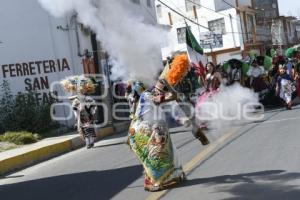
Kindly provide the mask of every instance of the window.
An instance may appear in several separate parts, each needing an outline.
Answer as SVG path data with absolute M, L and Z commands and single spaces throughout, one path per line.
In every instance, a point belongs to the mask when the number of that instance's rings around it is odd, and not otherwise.
M 199 4 L 200 6 L 200 0 L 185 0 L 186 8 L 187 13 L 188 11 L 192 11 L 194 6 L 197 8 L 200 8 Z
M 254 38 L 253 38 L 255 33 L 255 29 L 254 16 L 249 14 L 247 14 L 247 26 L 248 34 L 247 34 L 249 42 L 252 42 Z
M 292 33 L 291 27 L 291 23 L 289 22 L 287 22 L 288 32 L 289 35 L 293 34 Z
M 151 7 L 151 0 L 147 0 L 147 6 L 150 7 Z
M 177 28 L 177 34 L 178 42 L 179 44 L 186 43 L 186 27 L 181 27 L 183 28 Z
M 173 24 L 172 16 L 170 12 L 168 12 L 169 22 L 170 26 L 174 25 Z
M 208 25 L 211 31 L 215 32 L 216 33 L 220 33 L 225 34 L 226 32 L 225 26 L 225 22 L 224 18 L 220 18 L 220 19 L 209 21 L 208 20 Z
M 156 6 L 157 15 L 158 17 L 162 17 L 162 6 L 160 4 Z
M 131 0 L 133 3 L 140 4 L 140 0 Z

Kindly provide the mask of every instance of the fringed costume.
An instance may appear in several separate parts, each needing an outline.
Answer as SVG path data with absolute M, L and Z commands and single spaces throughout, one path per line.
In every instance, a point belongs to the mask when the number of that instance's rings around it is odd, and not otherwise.
M 61 83 L 65 91 L 72 94 L 72 96 L 68 98 L 72 101 L 72 106 L 74 113 L 76 122 L 77 130 L 83 140 L 85 141 L 87 148 L 93 148 L 96 137 L 95 126 L 97 112 L 97 108 L 95 100 L 89 95 L 95 93 L 95 82 L 93 79 L 82 76 L 72 76 L 65 79 L 61 81 Z

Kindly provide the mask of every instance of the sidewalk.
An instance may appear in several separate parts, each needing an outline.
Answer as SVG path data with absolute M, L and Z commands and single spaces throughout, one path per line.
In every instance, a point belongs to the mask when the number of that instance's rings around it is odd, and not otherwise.
M 79 136 L 79 135 L 74 132 L 71 135 L 49 138 L 40 141 L 36 143 L 19 148 L 2 152 L 0 154 L 0 175 L 15 171 L 43 161 L 56 156 L 66 153 L 84 146 L 84 143 Z M 129 122 L 124 122 L 122 123 L 116 123 L 114 127 L 108 127 L 100 129 L 97 133 L 97 140 L 108 136 L 112 136 L 119 132 L 128 130 Z M 126 138 L 120 138 L 117 140 L 104 140 L 102 146 L 117 144 L 126 142 Z M 115 135 L 119 137 L 123 135 L 117 134 Z

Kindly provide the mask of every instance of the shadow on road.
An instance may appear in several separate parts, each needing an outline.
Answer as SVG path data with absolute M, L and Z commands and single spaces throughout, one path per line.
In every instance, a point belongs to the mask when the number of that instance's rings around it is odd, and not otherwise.
M 79 173 L 58 176 L 23 182 L 0 186 L 0 198 L 4 200 L 14 200 L 18 199 L 31 200 L 56 200 L 60 199 L 67 200 L 90 200 L 99 199 L 103 200 L 110 199 L 137 179 L 142 175 L 142 166 L 130 166 L 130 167 L 101 171 L 94 171 Z
M 272 199 L 276 200 L 278 199 L 299 200 L 300 194 L 300 188 L 298 184 L 287 183 L 290 181 L 295 181 L 300 178 L 300 173 L 286 173 L 282 170 L 272 170 L 268 171 L 265 171 L 234 175 L 229 175 L 206 178 L 202 178 L 189 180 L 175 187 L 178 188 L 198 185 L 209 186 L 213 186 L 217 187 L 217 192 L 228 193 L 234 197 L 227 198 L 224 200 L 241 200 L 239 199 L 248 200 L 261 200 Z

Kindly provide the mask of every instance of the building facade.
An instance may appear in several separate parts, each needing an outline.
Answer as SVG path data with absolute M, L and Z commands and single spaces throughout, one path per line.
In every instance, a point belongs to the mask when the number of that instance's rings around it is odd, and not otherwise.
M 279 46 L 283 48 L 287 48 L 294 45 L 299 43 L 297 36 L 296 22 L 296 18 L 291 16 L 281 16 L 274 18 L 272 21 L 271 29 L 272 39 L 272 44 L 275 46 Z
M 40 103 L 47 103 L 52 97 L 64 96 L 62 89 L 58 87 L 58 82 L 67 76 L 85 74 L 100 74 L 110 76 L 109 69 L 108 55 L 101 46 L 100 42 L 96 41 L 96 35 L 77 21 L 77 17 L 76 13 L 71 13 L 64 17 L 56 18 L 52 16 L 44 9 L 41 6 L 37 0 L 5 0 L 1 2 L 0 13 L 0 80 L 1 84 L 5 80 L 9 82 L 11 91 L 14 95 L 20 92 L 25 92 L 34 91 L 36 94 L 36 101 Z M 140 5 L 139 11 L 143 14 L 147 23 L 156 23 L 154 0 L 127 0 Z M 69 116 L 71 111 L 66 107 L 61 107 L 56 109 L 56 115 Z M 112 96 L 109 96 L 101 100 L 111 109 L 113 103 Z M 111 114 L 108 121 L 113 121 Z M 66 123 L 72 125 L 72 120 Z M 107 86 L 101 85 L 102 90 Z M 50 89 L 52 85 L 54 90 Z
M 295 34 L 297 42 L 300 42 L 300 20 L 295 20 L 291 21 L 292 24 L 295 29 Z

